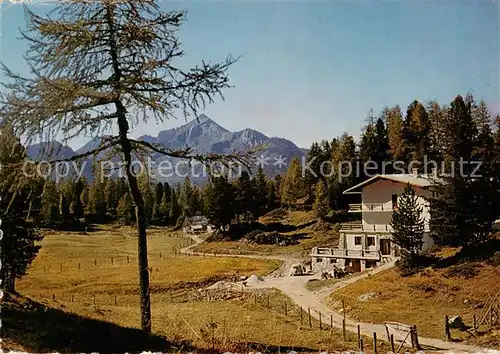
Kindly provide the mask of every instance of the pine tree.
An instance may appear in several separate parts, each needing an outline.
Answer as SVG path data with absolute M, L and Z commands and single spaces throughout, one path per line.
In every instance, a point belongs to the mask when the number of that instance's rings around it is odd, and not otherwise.
M 158 221 L 162 219 L 163 219 L 165 214 L 162 213 L 162 209 L 161 206 L 164 192 L 164 188 L 162 183 L 158 181 L 155 187 L 155 198 L 153 210 L 153 218 Z
M 88 195 L 88 201 L 86 205 L 86 213 L 97 219 L 98 221 L 103 222 L 106 220 L 106 214 L 107 210 L 106 205 L 106 200 L 104 190 L 104 184 L 100 182 L 100 180 L 97 175 L 95 179 L 89 188 Z
M 212 177 L 209 186 L 206 187 L 204 195 L 205 208 L 207 212 L 207 216 L 217 228 L 226 228 L 230 225 L 234 215 L 234 209 L 235 193 L 232 184 L 228 182 L 224 176 L 219 177 Z
M 2 289 L 11 293 L 15 293 L 15 281 L 25 275 L 29 266 L 36 256 L 41 246 L 37 244 L 42 238 L 33 225 L 26 221 L 25 214 L 29 202 L 31 187 L 38 184 L 38 180 L 24 180 L 21 168 L 0 168 L 0 191 L 1 195 L 0 204 L 1 227 L 3 235 L 0 241 L 1 247 L 0 257 L 1 263 L 0 271 L 1 285 Z M 2 123 L 0 127 L 0 166 L 20 163 L 27 158 L 26 151 L 8 124 Z
M 478 130 L 472 117 L 470 102 L 467 106 L 461 96 L 457 96 L 447 111 L 448 116 L 445 120 L 450 142 L 445 154 L 445 160 L 449 169 L 445 175 L 440 176 L 440 180 L 436 181 L 431 188 L 437 197 L 431 198 L 430 218 L 431 235 L 439 245 L 462 246 L 466 248 L 470 248 L 486 240 L 491 230 L 495 217 L 493 212 L 495 203 L 494 180 L 487 167 L 486 156 L 476 155 Z M 471 175 L 477 167 L 470 162 L 479 160 L 484 158 L 481 168 L 476 172 L 476 176 Z
M 234 188 L 235 192 L 235 214 L 243 218 L 243 221 L 248 222 L 253 222 L 255 214 L 257 205 L 255 201 L 255 191 L 254 184 L 251 179 L 247 171 L 242 171 L 239 177 L 236 181 Z
M 120 194 L 119 195 L 117 190 L 115 181 L 114 180 L 110 178 L 106 178 L 104 185 L 104 192 L 106 203 L 106 208 L 107 212 L 113 215 L 117 214 L 116 213 L 116 209 L 121 195 Z
M 263 169 L 259 166 L 256 176 L 254 180 L 255 194 L 256 216 L 260 216 L 264 214 L 268 209 L 270 205 L 269 200 L 269 189 L 268 182 L 264 173 Z
M 405 188 L 404 192 L 398 197 L 398 209 L 393 212 L 392 219 L 390 224 L 393 229 L 392 235 L 395 244 L 399 246 L 401 250 L 401 267 L 411 269 L 418 265 L 420 256 L 422 251 L 424 231 L 424 220 L 422 216 L 423 209 L 419 204 L 418 198 L 413 187 L 409 183 Z
M 45 183 L 41 200 L 41 217 L 46 223 L 50 223 L 54 222 L 59 221 L 60 217 L 59 209 L 60 197 L 56 184 L 53 180 L 48 179 Z
M 135 213 L 134 208 L 133 201 L 129 193 L 125 193 L 120 199 L 117 208 L 117 216 L 119 221 L 124 224 L 133 224 L 135 221 Z
M 171 224 L 173 224 L 177 222 L 178 218 L 182 215 L 182 211 L 177 198 L 177 191 L 175 190 L 171 190 L 171 194 L 169 212 L 169 219 Z
M 317 183 L 315 190 L 315 199 L 313 207 L 316 217 L 320 219 L 324 219 L 327 215 L 329 211 L 329 205 L 328 192 L 326 187 L 325 182 L 321 181 Z
M 72 187 L 73 187 L 71 192 L 72 194 L 71 202 L 70 207 L 70 212 L 73 217 L 74 218 L 78 220 L 79 219 L 83 216 L 84 206 L 81 199 L 81 195 L 85 187 L 84 183 L 85 182 L 80 179 L 73 183 Z

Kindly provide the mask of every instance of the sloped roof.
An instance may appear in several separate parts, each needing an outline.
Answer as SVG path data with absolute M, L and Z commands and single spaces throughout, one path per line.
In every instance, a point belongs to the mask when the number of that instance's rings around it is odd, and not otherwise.
M 408 184 L 424 188 L 429 187 L 432 183 L 432 175 L 425 175 L 421 174 L 417 175 L 413 174 L 381 174 L 372 177 L 367 180 L 352 187 L 344 191 L 343 194 L 356 194 L 361 193 L 362 188 L 379 180 L 382 179 L 388 180 L 399 183 Z
M 189 224 L 194 225 L 208 225 L 209 223 L 209 219 L 204 216 L 194 216 L 186 218 Z

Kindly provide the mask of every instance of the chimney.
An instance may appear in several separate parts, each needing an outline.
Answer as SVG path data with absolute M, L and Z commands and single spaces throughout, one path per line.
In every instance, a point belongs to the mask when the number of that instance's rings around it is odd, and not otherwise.
M 412 175 L 417 176 L 418 176 L 418 168 L 413 168 L 412 171 Z

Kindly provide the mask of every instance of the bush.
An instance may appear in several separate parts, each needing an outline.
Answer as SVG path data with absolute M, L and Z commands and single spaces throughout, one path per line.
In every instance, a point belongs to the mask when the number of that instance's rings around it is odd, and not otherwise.
M 445 277 L 453 277 L 457 276 L 462 277 L 467 279 L 471 278 L 475 276 L 480 272 L 478 271 L 475 263 L 460 263 L 462 264 L 455 265 L 450 267 L 444 274 Z
M 247 234 L 245 238 L 249 243 L 262 244 L 278 244 L 282 246 L 292 245 L 298 243 L 296 240 L 289 236 L 283 235 L 277 232 L 258 232 L 258 229 Z
M 495 267 L 499 267 L 500 265 L 500 251 L 496 251 L 488 260 L 487 263 L 490 264 Z

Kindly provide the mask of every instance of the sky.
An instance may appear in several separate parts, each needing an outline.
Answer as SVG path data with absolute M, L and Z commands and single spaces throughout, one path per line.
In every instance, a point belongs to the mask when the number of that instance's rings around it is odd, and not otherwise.
M 234 86 L 224 92 L 225 101 L 218 99 L 203 112 L 228 130 L 256 129 L 267 135 L 286 138 L 305 148 L 322 139 L 331 139 L 345 132 L 358 137 L 370 109 L 377 113 L 385 106 L 400 105 L 403 110 L 415 99 L 423 102 L 434 99 L 443 104 L 448 103 L 458 94 L 473 93 L 477 99 L 484 99 L 494 113 L 500 112 L 500 53 L 499 6 L 498 1 L 314 1 L 161 1 L 162 9 L 187 9 L 187 20 L 179 32 L 185 55 L 182 63 L 192 65 L 201 61 L 223 61 L 228 54 L 241 57 L 229 70 L 230 83 Z M 1 59 L 9 68 L 26 72 L 22 56 L 27 46 L 19 37 L 18 28 L 25 26 L 22 7 L 6 2 L 1 5 Z M 138 126 L 131 135 L 136 137 L 145 134 L 156 136 L 158 131 L 175 127 L 185 123 L 184 116 L 157 126 L 152 122 Z M 51 7 L 46 4 L 30 5 L 42 14 Z M 77 148 L 90 139 L 83 137 L 69 144 Z

